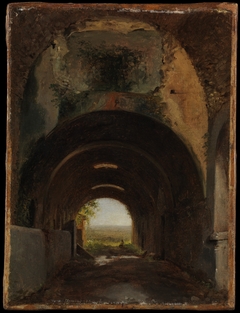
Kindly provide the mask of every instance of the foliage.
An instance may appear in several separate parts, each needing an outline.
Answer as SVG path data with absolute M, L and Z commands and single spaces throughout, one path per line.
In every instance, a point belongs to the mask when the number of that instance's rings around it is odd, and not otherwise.
M 94 46 L 89 42 L 84 40 L 79 42 L 79 47 L 78 56 L 82 58 L 85 67 L 92 72 L 92 76 L 90 75 L 87 83 L 92 89 L 103 90 L 126 91 L 124 92 L 130 91 L 133 84 L 136 84 L 129 78 L 129 74 L 137 69 L 142 59 L 142 52 L 135 50 L 130 50 L 129 48 L 120 46 L 115 46 L 107 47 L 104 43 L 98 46 Z
M 19 193 L 18 209 L 15 212 L 15 216 L 17 225 L 27 227 L 32 227 L 33 225 L 34 216 L 35 210 L 34 201 L 27 197 L 26 193 L 22 192 L 23 193 Z
M 70 112 L 73 112 L 76 108 L 76 106 L 79 101 L 79 95 L 77 94 L 67 86 L 62 86 L 58 84 L 50 84 L 49 88 L 53 90 L 55 98 L 51 100 L 56 108 L 59 108 L 59 117 L 63 117 L 67 116 Z
M 91 200 L 82 206 L 78 212 L 75 221 L 76 219 L 76 224 L 79 225 L 81 224 L 83 220 L 86 220 L 88 223 L 90 219 L 90 218 L 95 216 L 96 213 L 99 208 L 98 209 L 98 204 L 96 200 Z

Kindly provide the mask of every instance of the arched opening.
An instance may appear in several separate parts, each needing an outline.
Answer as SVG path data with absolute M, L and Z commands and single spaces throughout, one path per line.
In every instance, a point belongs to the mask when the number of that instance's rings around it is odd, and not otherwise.
M 125 205 L 119 201 L 111 198 L 99 198 L 101 199 L 96 199 L 98 207 L 98 209 L 96 213 L 93 217 L 91 217 L 89 224 L 91 226 L 132 226 L 132 220 L 130 216 L 130 214 Z
M 207 130 L 207 113 L 202 86 L 187 53 L 172 34 L 147 22 L 129 18 L 106 16 L 83 24 L 77 22 L 66 29 L 63 33 L 59 32 L 52 43 L 40 55 L 30 74 L 29 85 L 26 89 L 21 119 L 23 127 L 21 133 L 26 135 L 26 125 L 32 116 L 44 116 L 46 122 L 39 125 L 31 125 L 34 140 L 44 134 L 36 144 L 36 161 L 24 163 L 22 181 L 32 182 L 31 177 L 25 177 L 24 167 L 34 170 L 36 189 L 26 198 L 37 203 L 33 215 L 28 209 L 28 203 L 20 204 L 19 215 L 26 219 L 20 222 L 26 225 L 49 229 L 61 229 L 63 225 L 74 218 L 80 201 L 82 205 L 97 196 L 104 197 L 113 197 L 129 205 L 134 223 L 132 239 L 137 245 L 183 264 L 195 263 L 198 253 L 189 254 L 190 245 L 187 238 L 190 232 L 185 232 L 183 227 L 191 227 L 188 217 L 192 216 L 200 235 L 196 235 L 200 253 L 202 243 L 207 236 L 208 230 L 207 213 L 201 214 L 199 206 L 204 206 L 205 184 L 205 152 L 203 147 Z M 178 238 L 179 231 L 184 238 L 182 246 L 188 246 L 185 250 L 179 244 L 179 252 L 175 252 L 172 236 Z M 26 157 L 28 149 L 28 136 L 23 136 L 21 158 Z M 167 254 L 165 246 L 172 247 Z M 33 89 L 34 97 L 28 99 Z M 202 240 L 203 229 L 207 229 Z M 195 222 L 200 215 L 200 223 Z M 27 208 L 27 214 L 21 214 Z M 53 151 L 56 147 L 58 156 Z
M 172 34 L 149 23 L 127 17 L 106 16 L 83 24 L 78 22 L 66 28 L 64 32 L 55 36 L 53 43 L 46 47 L 32 66 L 25 92 L 20 120 L 21 126 L 20 165 L 27 157 L 33 141 L 37 141 L 42 136 L 46 136 L 62 123 L 90 112 L 104 110 L 112 110 L 134 112 L 153 118 L 170 127 L 183 141 L 196 163 L 205 193 L 206 181 L 205 149 L 208 126 L 208 119 L 204 91 L 191 60 L 185 50 Z M 33 120 L 39 121 L 33 124 Z
M 90 201 L 80 208 L 76 218 L 77 230 L 77 242 L 85 248 L 89 252 L 98 246 L 98 250 L 103 246 L 118 246 L 123 241 L 125 245 L 131 243 L 132 233 L 132 219 L 126 205 L 117 200 L 110 198 L 98 198 Z
M 132 241 L 132 234 L 133 222 L 129 211 L 126 205 L 116 199 L 110 198 L 98 198 L 87 203 L 80 209 L 76 218 L 77 224 L 77 243 L 83 247 L 86 251 L 95 256 L 104 254 L 109 256 L 111 254 L 125 254 L 130 252 L 131 250 L 136 251 L 137 247 L 133 246 Z
M 86 114 L 65 122 L 57 127 L 44 139 L 39 142 L 33 155 L 26 167 L 26 172 L 22 174 L 24 192 L 28 191 L 28 197 L 35 199 L 38 204 L 35 210 L 33 225 L 38 228 L 51 229 L 61 229 L 69 220 L 74 220 L 79 208 L 90 200 L 104 197 L 113 198 L 120 201 L 128 206 L 134 224 L 132 238 L 133 243 L 142 249 L 158 254 L 163 258 L 170 259 L 178 264 L 186 267 L 191 266 L 201 269 L 205 241 L 209 230 L 209 216 L 207 211 L 204 207 L 204 199 L 202 185 L 196 165 L 184 144 L 170 128 L 154 119 L 136 113 L 121 111 L 100 111 Z M 32 185 L 24 185 L 25 174 L 28 183 L 32 181 Z

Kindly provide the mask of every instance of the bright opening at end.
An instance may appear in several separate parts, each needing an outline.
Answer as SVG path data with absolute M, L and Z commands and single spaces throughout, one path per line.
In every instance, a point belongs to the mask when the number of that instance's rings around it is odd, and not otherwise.
M 97 256 L 103 257 L 109 256 L 138 255 L 142 253 L 141 249 L 132 242 L 132 230 L 133 225 L 131 216 L 126 205 L 117 200 L 110 198 L 99 198 L 90 201 L 83 206 L 78 213 L 76 219 L 79 238 L 78 236 L 79 245 L 84 247 L 87 252 L 96 257 Z
M 129 213 L 128 212 L 126 206 L 119 201 L 114 199 L 108 198 L 100 198 L 102 199 L 97 199 L 98 209 L 95 214 L 95 216 L 91 217 L 90 221 L 89 222 L 89 226 L 131 226 L 132 224 L 132 220 Z
M 121 202 L 111 198 L 100 198 L 94 200 L 97 206 L 94 214 L 90 218 L 86 226 L 86 241 L 85 247 L 90 254 L 97 255 L 103 255 L 111 253 L 118 254 L 122 254 L 127 248 L 130 252 L 133 248 L 132 243 L 132 220 L 126 206 Z

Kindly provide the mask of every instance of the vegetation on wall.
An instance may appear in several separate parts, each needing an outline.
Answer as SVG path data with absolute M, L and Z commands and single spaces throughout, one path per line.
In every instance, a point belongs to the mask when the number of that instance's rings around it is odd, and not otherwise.
M 35 143 L 32 139 L 28 154 L 28 155 L 25 161 L 21 167 L 19 173 L 20 180 L 18 194 L 18 200 L 15 211 L 14 218 L 14 223 L 19 226 L 32 227 L 34 221 L 35 207 L 34 200 L 32 200 L 32 194 L 33 194 L 37 184 L 40 180 L 35 171 L 36 166 L 41 163 L 41 159 L 44 154 L 50 150 L 46 147 L 45 142 L 45 136 L 41 136 Z
M 82 224 L 83 221 L 85 221 L 89 222 L 90 218 L 95 216 L 96 213 L 99 208 L 98 207 L 98 202 L 95 200 L 91 200 L 82 206 L 78 212 L 76 218 L 75 218 L 77 226 Z
M 78 101 L 79 103 L 78 95 L 72 90 L 67 86 L 62 86 L 59 84 L 51 84 L 49 88 L 53 90 L 54 94 L 54 99 L 51 100 L 55 107 L 59 108 L 59 118 L 67 116 L 70 112 L 72 112 L 76 109 L 76 105 Z
M 17 225 L 27 227 L 32 227 L 34 222 L 35 207 L 34 200 L 28 197 L 27 193 L 22 190 L 21 191 L 19 194 L 18 209 L 17 211 L 16 209 L 16 219 Z
M 82 40 L 79 44 L 78 56 L 82 58 L 84 68 L 89 72 L 87 82 L 91 90 L 118 91 L 127 92 L 131 90 L 133 84 L 137 84 L 129 76 L 134 72 L 140 79 L 144 79 L 145 71 L 140 70 L 138 67 L 142 60 L 142 53 L 137 50 L 132 50 L 124 46 L 112 45 L 112 47 L 108 47 L 103 43 L 98 46 L 93 46 L 90 42 Z

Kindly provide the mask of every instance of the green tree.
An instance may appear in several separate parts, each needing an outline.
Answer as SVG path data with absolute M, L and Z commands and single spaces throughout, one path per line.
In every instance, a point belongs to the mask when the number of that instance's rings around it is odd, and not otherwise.
M 88 202 L 81 207 L 78 212 L 75 221 L 76 219 L 76 224 L 79 225 L 81 224 L 83 220 L 86 220 L 88 224 L 90 219 L 90 218 L 95 216 L 96 213 L 99 209 L 97 200 L 92 200 Z

